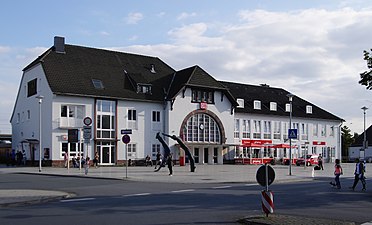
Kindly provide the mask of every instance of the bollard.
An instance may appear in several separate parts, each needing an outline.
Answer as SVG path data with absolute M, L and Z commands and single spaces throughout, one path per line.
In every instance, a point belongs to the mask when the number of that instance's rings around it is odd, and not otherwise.
M 270 191 L 263 190 L 262 193 L 262 209 L 263 211 L 266 215 L 267 218 L 269 213 L 273 213 L 274 211 L 273 195 L 271 191 L 269 190 Z

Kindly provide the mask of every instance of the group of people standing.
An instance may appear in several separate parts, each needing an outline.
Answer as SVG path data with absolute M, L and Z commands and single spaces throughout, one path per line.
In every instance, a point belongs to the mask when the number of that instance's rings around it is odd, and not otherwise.
M 81 162 L 81 167 L 82 165 L 85 171 L 85 176 L 86 174 L 87 176 L 90 165 L 90 158 L 88 155 L 85 159 L 82 154 L 82 158 L 80 163 L 80 157 L 75 158 L 75 155 L 72 159 L 72 164 L 74 168 L 78 168 L 80 167 L 79 165 Z M 99 156 L 98 152 L 95 152 L 94 158 L 93 161 L 93 165 L 96 169 L 98 166 L 99 160 Z M 69 157 L 67 152 L 65 152 L 64 157 L 64 165 L 66 169 L 68 166 L 69 161 Z

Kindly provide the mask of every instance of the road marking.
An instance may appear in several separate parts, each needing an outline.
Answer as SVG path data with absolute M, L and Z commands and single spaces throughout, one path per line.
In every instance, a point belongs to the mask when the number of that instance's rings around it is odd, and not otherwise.
M 212 187 L 212 189 L 223 189 L 230 188 L 233 186 L 220 186 L 216 187 Z
M 136 193 L 138 194 L 133 194 L 123 195 L 123 197 L 127 197 L 142 196 L 146 196 L 152 194 L 150 193 Z
M 187 192 L 191 192 L 196 190 L 194 189 L 186 189 L 182 190 L 171 191 L 172 193 L 176 193 Z
M 72 202 L 87 201 L 93 200 L 96 198 L 82 198 L 78 199 L 70 199 L 60 200 L 60 202 Z

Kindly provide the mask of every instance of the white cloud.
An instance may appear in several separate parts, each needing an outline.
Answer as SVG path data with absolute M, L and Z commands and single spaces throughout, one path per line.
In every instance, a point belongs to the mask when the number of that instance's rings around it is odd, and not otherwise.
M 101 31 L 100 34 L 100 35 L 105 36 L 110 36 L 110 33 L 105 31 Z
M 127 17 L 126 16 L 126 20 L 127 24 L 136 24 L 144 18 L 143 14 L 138 12 L 134 13 L 129 13 Z
M 157 56 L 176 69 L 180 69 L 197 64 L 203 67 L 209 73 L 218 79 L 253 84 L 266 83 L 276 87 L 282 87 L 346 120 L 357 133 L 361 131 L 360 120 L 361 108 L 372 95 L 372 91 L 366 91 L 364 87 L 358 84 L 359 73 L 366 69 L 362 53 L 364 49 L 372 48 L 370 41 L 372 36 L 368 31 L 372 24 L 372 10 L 355 10 L 348 8 L 343 8 L 338 10 L 310 9 L 300 11 L 282 12 L 273 12 L 260 10 L 238 12 L 239 21 L 221 24 L 197 23 L 186 25 L 171 30 L 167 33 L 172 39 L 174 43 L 148 46 L 132 46 L 125 49 L 139 53 L 152 55 L 156 52 Z M 211 37 L 210 33 L 218 34 Z
M 194 17 L 198 14 L 194 13 L 188 13 L 184 12 L 180 14 L 177 18 L 177 20 L 182 20 L 192 17 Z

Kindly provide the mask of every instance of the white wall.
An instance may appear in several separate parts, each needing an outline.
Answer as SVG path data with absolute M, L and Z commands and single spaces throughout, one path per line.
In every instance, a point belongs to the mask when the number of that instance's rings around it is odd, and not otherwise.
M 40 140 L 39 135 L 39 117 L 40 109 L 39 100 L 35 97 L 39 95 L 44 96 L 41 106 L 41 113 L 42 119 L 41 123 L 42 129 L 42 149 L 47 148 L 51 148 L 51 129 L 49 121 L 51 120 L 51 110 L 52 94 L 46 80 L 44 72 L 40 64 L 33 66 L 32 70 L 25 71 L 22 77 L 11 122 L 12 126 L 12 149 L 21 150 L 21 146 L 20 142 L 26 139 L 31 139 Z M 27 83 L 36 78 L 37 80 L 37 94 L 29 97 L 27 97 Z M 27 158 L 30 159 L 30 153 L 29 149 L 25 149 Z M 39 151 L 35 151 L 35 159 L 39 159 Z M 18 114 L 20 114 L 20 120 L 18 123 L 17 120 Z M 28 110 L 30 113 L 30 119 L 28 119 Z M 34 146 L 39 149 L 38 144 Z
M 157 132 L 164 132 L 161 130 L 163 126 L 160 126 L 161 129 L 154 129 L 152 126 L 152 111 L 161 111 L 161 123 L 164 123 L 163 118 L 163 105 L 159 103 L 145 102 L 123 101 L 118 101 L 118 116 L 118 129 L 117 129 L 119 141 L 117 147 L 118 155 L 118 159 L 121 160 L 125 159 L 124 144 L 121 140 L 122 136 L 119 132 L 123 129 L 132 129 L 132 134 L 130 134 L 130 144 L 137 144 L 137 153 L 135 158 L 140 159 L 145 158 L 147 154 L 151 156 L 152 150 L 152 144 L 161 144 L 156 138 L 155 139 Z M 135 109 L 137 113 L 137 129 L 133 129 L 127 125 L 127 109 Z

